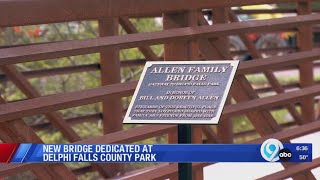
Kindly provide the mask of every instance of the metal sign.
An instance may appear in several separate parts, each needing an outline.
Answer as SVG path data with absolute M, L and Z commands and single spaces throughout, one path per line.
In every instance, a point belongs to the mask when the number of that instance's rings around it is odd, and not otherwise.
M 145 66 L 136 89 L 125 117 L 123 123 L 134 123 L 185 124 L 217 124 L 219 120 L 224 105 L 239 62 L 240 61 L 173 61 L 147 62 Z

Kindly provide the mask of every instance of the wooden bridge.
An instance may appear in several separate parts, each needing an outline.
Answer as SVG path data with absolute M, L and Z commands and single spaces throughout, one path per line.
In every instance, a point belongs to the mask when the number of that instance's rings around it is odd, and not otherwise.
M 173 60 L 210 60 L 233 59 L 236 54 L 248 54 L 254 59 L 241 62 L 231 89 L 230 97 L 222 115 L 219 126 L 193 125 L 193 143 L 234 143 L 235 138 L 252 136 L 258 133 L 259 137 L 246 143 L 260 143 L 271 137 L 287 142 L 294 138 L 319 131 L 320 123 L 317 111 L 317 97 L 320 93 L 320 85 L 314 78 L 313 69 L 319 66 L 320 50 L 313 41 L 313 33 L 318 30 L 314 25 L 320 23 L 320 15 L 317 10 L 312 10 L 311 1 L 307 0 L 184 0 L 59 0 L 52 1 L 45 0 L 0 0 L 0 28 L 19 26 L 90 20 L 98 21 L 99 33 L 97 37 L 89 39 L 4 46 L 0 48 L 0 80 L 12 82 L 28 99 L 12 102 L 0 97 L 0 138 L 2 142 L 24 142 L 43 143 L 36 132 L 53 126 L 71 143 L 104 143 L 132 143 L 155 137 L 167 135 L 167 143 L 177 143 L 177 127 L 173 125 L 145 125 L 123 130 L 122 121 L 125 109 L 121 103 L 121 98 L 132 96 L 136 86 L 137 81 L 121 82 L 120 69 L 129 66 L 142 66 L 146 61 Z M 27 164 L 0 164 L 0 178 L 30 170 L 38 179 L 75 179 L 79 176 L 89 172 L 98 172 L 102 179 L 177 179 L 177 164 L 161 164 L 128 172 L 124 171 L 123 164 L 93 164 L 77 169 L 71 169 L 63 164 Z M 101 71 L 101 87 L 45 96 L 41 95 L 37 89 L 30 84 L 29 78 L 76 73 L 87 71 Z M 100 53 L 100 63 L 29 71 L 19 71 L 14 64 L 87 54 Z M 297 42 L 294 46 L 264 49 L 257 49 L 247 34 L 252 33 L 289 32 L 297 32 Z M 290 177 L 294 179 L 316 179 L 310 170 L 320 166 L 320 159 L 316 158 L 313 162 L 300 164 L 282 163 L 285 169 L 262 179 L 284 179 Z M 104 135 L 84 140 L 72 129 L 72 125 L 90 121 L 95 123 L 102 118 Z M 65 120 L 58 110 L 90 104 L 102 101 L 102 113 L 90 114 Z M 163 30 L 151 32 L 139 32 L 130 19 L 163 17 Z M 249 5 L 263 4 L 266 3 L 287 3 L 293 5 L 294 9 L 250 10 L 232 10 L 231 7 Z M 260 14 L 263 13 L 291 13 L 295 16 L 280 18 L 239 22 L 236 14 Z M 299 69 L 299 82 L 284 85 L 280 83 L 274 72 L 290 69 Z M 246 116 L 255 129 L 234 133 L 232 118 L 243 115 Z M 119 50 L 137 47 L 146 58 L 131 60 L 119 60 Z M 245 75 L 263 73 L 268 81 L 268 86 L 256 88 L 248 80 Z M 293 122 L 278 124 L 271 111 L 285 108 L 293 118 Z M 229 35 L 238 35 L 246 47 L 246 50 L 230 51 L 228 41 Z M 29 126 L 21 118 L 42 114 L 50 121 Z M 193 179 L 203 179 L 203 167 L 211 165 L 207 163 L 193 163 Z M 149 46 L 163 44 L 164 48 L 163 56 L 159 57 Z M 288 52 L 280 56 L 262 57 L 263 52 Z M 126 35 L 119 35 L 119 26 L 125 30 Z M 268 96 L 260 96 L 264 92 L 269 92 Z

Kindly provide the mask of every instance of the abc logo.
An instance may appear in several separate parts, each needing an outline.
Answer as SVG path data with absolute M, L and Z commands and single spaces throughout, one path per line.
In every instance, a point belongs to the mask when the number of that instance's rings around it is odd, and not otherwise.
M 279 140 L 275 139 L 268 139 L 261 145 L 260 150 L 262 156 L 266 161 L 273 162 L 279 161 L 280 157 L 279 156 L 280 150 L 282 150 L 284 148 L 282 143 Z M 282 156 L 288 156 L 283 153 Z
M 285 148 L 283 149 L 281 149 L 279 153 L 279 157 L 281 161 L 289 161 L 291 159 L 292 155 L 291 151 L 289 149 Z

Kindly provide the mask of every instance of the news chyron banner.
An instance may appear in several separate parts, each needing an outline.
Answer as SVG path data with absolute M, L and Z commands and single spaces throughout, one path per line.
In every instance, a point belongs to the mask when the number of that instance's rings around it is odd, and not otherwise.
M 102 144 L 0 144 L 0 162 L 5 163 L 28 163 L 32 162 L 36 163 L 73 162 L 161 162 L 308 162 L 312 161 L 312 144 L 303 143 L 293 144 L 283 144 L 279 141 L 275 139 L 268 139 L 262 144 L 186 144 Z

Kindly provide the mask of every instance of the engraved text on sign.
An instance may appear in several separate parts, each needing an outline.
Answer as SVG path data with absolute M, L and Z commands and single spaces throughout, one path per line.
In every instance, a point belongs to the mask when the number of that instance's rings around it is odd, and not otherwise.
M 216 124 L 220 115 L 236 69 L 239 61 L 186 61 L 184 62 L 149 62 L 147 63 L 125 118 L 124 123 L 188 123 L 211 124 Z

